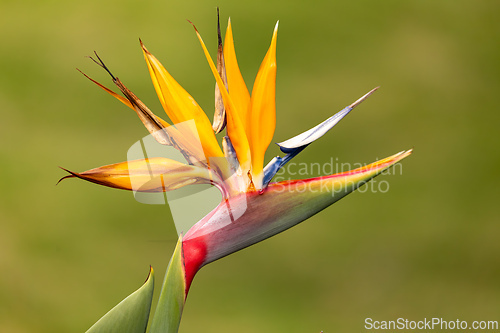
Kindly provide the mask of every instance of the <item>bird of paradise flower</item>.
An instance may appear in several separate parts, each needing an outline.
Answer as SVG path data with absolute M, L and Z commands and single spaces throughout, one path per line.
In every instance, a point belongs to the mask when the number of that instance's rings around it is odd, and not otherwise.
M 264 167 L 264 155 L 273 137 L 276 121 L 275 100 L 277 24 L 274 30 L 270 46 L 260 67 L 250 94 L 240 72 L 235 51 L 230 19 L 223 44 L 218 25 L 218 49 L 216 65 L 213 61 L 195 26 L 196 33 L 216 81 L 215 98 L 215 112 L 213 124 L 189 93 L 180 86 L 158 60 L 140 42 L 151 78 L 159 99 L 172 124 L 157 116 L 116 77 L 96 54 L 97 60 L 92 59 L 107 71 L 123 97 L 85 75 L 104 90 L 135 111 L 144 125 L 158 143 L 175 148 L 184 156 L 188 164 L 162 157 L 155 157 L 107 165 L 80 173 L 65 170 L 71 174 L 61 179 L 75 177 L 110 187 L 143 192 L 163 192 L 194 184 L 212 184 L 222 192 L 222 202 L 180 237 L 169 265 L 156 311 L 149 328 L 150 332 L 177 332 L 184 304 L 193 278 L 200 268 L 207 264 L 281 232 L 303 221 L 337 201 L 411 154 L 412 150 L 404 151 L 357 169 L 332 175 L 301 180 L 272 182 L 273 176 L 289 161 L 314 141 L 322 136 L 378 88 L 373 89 L 353 103 L 310 130 L 278 144 L 285 157 L 275 157 Z M 99 332 L 104 325 L 111 325 L 113 332 L 145 332 L 150 311 L 153 275 L 152 270 L 146 284 L 103 317 L 87 332 Z M 222 138 L 222 147 L 218 144 L 215 134 L 225 130 L 228 134 Z M 127 319 L 119 316 L 125 309 L 134 315 Z

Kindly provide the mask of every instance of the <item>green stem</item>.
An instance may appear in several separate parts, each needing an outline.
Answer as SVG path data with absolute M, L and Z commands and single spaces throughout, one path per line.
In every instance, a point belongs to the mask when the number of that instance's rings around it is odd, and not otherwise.
M 149 333 L 177 333 L 179 328 L 180 322 L 185 301 L 185 291 L 186 287 L 182 248 L 182 234 L 179 239 L 167 269 L 159 299 L 150 328 Z

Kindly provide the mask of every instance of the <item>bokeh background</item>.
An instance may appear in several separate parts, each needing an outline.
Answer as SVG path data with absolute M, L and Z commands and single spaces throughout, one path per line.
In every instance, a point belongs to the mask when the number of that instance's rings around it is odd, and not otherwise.
M 177 237 L 168 207 L 139 204 L 130 193 L 73 180 L 54 185 L 65 173 L 58 166 L 78 171 L 125 160 L 127 148 L 147 133 L 134 113 L 95 86 L 75 70 L 76 66 L 105 84 L 113 86 L 105 72 L 84 57 L 96 49 L 115 74 L 160 116 L 161 112 L 138 42 L 139 37 L 212 117 L 214 81 L 188 19 L 195 23 L 214 54 L 216 47 L 216 5 L 220 6 L 222 26 L 231 15 L 239 64 L 250 88 L 269 43 L 275 22 L 280 19 L 278 43 L 277 112 L 276 143 L 319 123 L 375 86 L 382 88 L 330 132 L 303 152 L 296 162 L 318 162 L 367 163 L 414 146 L 414 154 L 403 162 L 402 173 L 376 178 L 391 184 L 388 193 L 354 193 L 295 228 L 203 268 L 195 280 L 186 305 L 180 332 L 364 332 L 364 319 L 387 320 L 441 317 L 446 320 L 499 320 L 500 306 L 499 142 L 500 40 L 500 2 L 492 0 L 330 1 L 128 1 L 0 1 L 0 9 L 0 161 L 0 332 L 82 332 L 145 280 L 150 264 L 156 269 L 157 293 Z M 274 145 L 269 150 L 269 158 L 279 153 Z

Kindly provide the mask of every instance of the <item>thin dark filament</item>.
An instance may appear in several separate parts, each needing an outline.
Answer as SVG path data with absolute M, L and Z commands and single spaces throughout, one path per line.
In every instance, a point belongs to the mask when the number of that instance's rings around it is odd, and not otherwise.
M 98 55 L 96 51 L 94 51 L 95 56 L 96 56 L 99 61 L 96 60 L 90 56 L 88 56 L 92 61 L 107 71 L 110 76 L 111 76 L 114 81 L 116 81 L 116 77 L 115 77 L 104 63 L 100 57 Z

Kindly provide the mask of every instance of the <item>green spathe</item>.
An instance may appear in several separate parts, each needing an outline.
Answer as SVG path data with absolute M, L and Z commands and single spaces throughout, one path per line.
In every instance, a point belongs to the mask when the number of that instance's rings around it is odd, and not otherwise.
M 145 333 L 149 317 L 154 287 L 154 275 L 151 267 L 150 273 L 145 283 L 137 290 L 122 301 L 107 313 L 89 329 L 85 333 Z
M 178 332 L 185 299 L 185 292 L 186 285 L 184 275 L 184 268 L 182 260 L 182 235 L 181 235 L 176 246 L 174 253 L 168 266 L 157 306 L 150 326 L 149 333 L 174 333 Z M 146 331 L 150 312 L 154 287 L 154 279 L 152 267 L 150 273 L 144 285 L 125 299 L 112 309 L 89 329 L 86 333 L 145 333 Z

